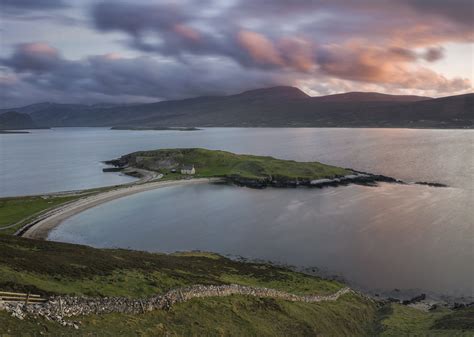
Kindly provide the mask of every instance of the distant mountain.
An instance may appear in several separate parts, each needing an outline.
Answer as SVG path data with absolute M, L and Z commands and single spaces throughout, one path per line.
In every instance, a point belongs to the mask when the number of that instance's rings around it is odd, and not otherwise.
M 382 102 L 415 102 L 433 99 L 430 97 L 410 95 L 392 95 L 373 92 L 349 92 L 347 93 L 336 94 L 318 97 L 314 97 L 313 99 L 321 102 Z
M 474 128 L 474 94 L 470 94 L 433 99 L 429 97 L 356 92 L 317 97 L 311 97 L 297 88 L 285 86 L 250 90 L 236 95 L 220 96 L 207 96 L 178 100 L 164 101 L 146 104 L 120 105 L 91 105 L 42 103 L 19 108 L 14 110 L 28 113 L 37 124 L 55 126 L 93 126 L 182 127 L 193 126 L 200 127 L 223 126 L 246 127 L 402 127 L 451 128 Z
M 245 91 L 239 94 L 233 95 L 229 97 L 238 98 L 257 99 L 261 99 L 286 100 L 293 100 L 310 98 L 311 97 L 299 89 L 294 87 L 288 86 L 276 86 L 278 87 L 263 88 Z
M 25 129 L 29 129 L 36 128 L 37 126 L 29 115 L 21 113 L 14 111 L 8 111 L 0 114 L 0 130 L 10 130 Z

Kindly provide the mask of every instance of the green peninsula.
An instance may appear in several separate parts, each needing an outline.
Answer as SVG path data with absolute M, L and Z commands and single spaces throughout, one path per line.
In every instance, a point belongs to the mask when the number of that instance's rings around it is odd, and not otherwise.
M 300 162 L 278 159 L 272 157 L 241 154 L 235 154 L 230 152 L 197 148 L 187 149 L 163 149 L 152 151 L 141 151 L 125 155 L 116 160 L 107 162 L 119 167 L 134 167 L 162 173 L 166 175 L 174 173 L 180 174 L 181 167 L 193 166 L 195 170 L 194 177 L 220 177 L 229 179 L 235 182 L 248 182 L 252 181 L 260 183 L 291 182 L 297 182 L 302 183 L 320 179 L 331 179 L 346 176 L 354 173 L 350 170 L 315 162 Z

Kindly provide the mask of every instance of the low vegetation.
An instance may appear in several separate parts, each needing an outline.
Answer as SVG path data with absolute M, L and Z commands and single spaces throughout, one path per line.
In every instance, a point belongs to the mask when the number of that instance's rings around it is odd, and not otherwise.
M 224 151 L 202 149 L 198 148 L 190 149 L 165 149 L 153 151 L 142 151 L 126 155 L 117 160 L 111 162 L 117 165 L 128 165 L 140 168 L 156 171 L 167 174 L 173 170 L 177 170 L 184 165 L 194 165 L 197 177 L 217 177 L 240 178 L 263 180 L 269 179 L 278 180 L 311 180 L 348 175 L 352 172 L 345 169 L 316 162 L 299 162 L 288 160 L 276 159 L 272 157 L 236 154 Z
M 96 249 L 84 246 L 37 240 L 31 240 L 2 235 L 0 239 L 0 289 L 8 290 L 31 291 L 47 295 L 56 294 L 69 294 L 99 296 L 116 296 L 141 297 L 164 292 L 177 287 L 195 284 L 224 284 L 235 283 L 246 285 L 270 287 L 299 294 L 331 294 L 342 288 L 342 284 L 314 277 L 265 264 L 244 263 L 230 260 L 218 255 L 205 253 L 154 254 L 145 252 L 125 250 L 110 250 Z
M 380 304 L 356 294 L 348 294 L 333 302 L 311 303 L 296 303 L 279 300 L 236 296 L 217 298 L 196 299 L 174 306 L 171 311 L 156 311 L 140 315 L 112 314 L 74 318 L 81 321 L 79 330 L 63 327 L 56 323 L 31 318 L 21 321 L 0 310 L 0 334 L 34 336 L 41 332 L 52 335 L 108 335 L 112 336 L 140 334 L 146 336 L 181 336 L 186 335 L 227 336 L 318 336 L 471 336 L 474 330 L 472 323 L 472 309 L 454 310 L 442 309 L 426 312 L 396 304 Z M 335 292 L 343 287 L 339 282 L 318 278 L 268 264 L 246 263 L 231 260 L 212 253 L 194 252 L 170 254 L 158 254 L 118 249 L 97 249 L 79 245 L 24 239 L 0 234 L 0 290 L 30 292 L 44 295 L 63 294 L 95 296 L 122 296 L 136 298 L 162 293 L 177 287 L 195 284 L 238 284 L 274 288 L 297 294 L 327 294 Z
M 411 336 L 442 337 L 446 337 L 450 336 L 457 337 L 466 337 L 474 335 L 474 308 L 468 308 L 453 310 L 442 308 L 432 310 L 428 312 L 402 305 L 393 303 L 387 304 L 379 309 L 379 315 L 378 324 L 376 324 L 375 332 L 377 336 L 386 337 Z
M 40 196 L 24 197 L 0 198 L 0 234 L 13 234 L 22 226 L 27 218 L 38 213 L 75 199 L 80 196 L 69 195 L 67 196 L 38 197 Z
M 338 282 L 322 279 L 267 264 L 245 263 L 231 260 L 215 254 L 195 252 L 172 254 L 155 254 L 137 251 L 97 249 L 84 246 L 44 241 L 29 240 L 0 234 L 0 289 L 10 291 L 29 291 L 47 296 L 54 294 L 73 294 L 77 295 L 142 297 L 165 292 L 170 289 L 193 284 L 227 284 L 231 283 L 274 288 L 297 294 L 332 294 L 344 286 Z M 127 335 L 139 330 L 146 335 L 215 335 L 254 335 L 265 336 L 286 335 L 290 332 L 296 335 L 312 335 L 316 334 L 365 336 L 371 327 L 371 317 L 375 317 L 377 305 L 361 296 L 352 294 L 344 296 L 334 303 L 291 303 L 283 301 L 236 296 L 224 298 L 199 299 L 174 306 L 171 312 L 154 312 L 137 316 L 117 314 L 98 316 L 81 317 L 81 328 L 78 332 L 41 319 L 20 321 L 0 312 L 0 332 L 13 334 L 37 331 L 46 331 L 53 335 L 63 333 L 82 335 L 97 333 L 115 335 Z
M 367 337 L 371 332 L 370 320 L 375 316 L 376 306 L 372 303 L 351 295 L 346 295 L 337 302 L 312 304 L 304 303 L 295 303 L 277 300 L 237 296 L 222 298 L 196 299 L 174 306 L 171 311 L 156 311 L 140 315 L 109 314 L 105 315 L 82 317 L 79 331 L 43 320 L 31 320 L 19 321 L 0 312 L 0 327 L 12 335 L 19 333 L 23 336 L 32 336 L 41 332 L 52 335 L 83 336 L 219 336 L 353 336 Z

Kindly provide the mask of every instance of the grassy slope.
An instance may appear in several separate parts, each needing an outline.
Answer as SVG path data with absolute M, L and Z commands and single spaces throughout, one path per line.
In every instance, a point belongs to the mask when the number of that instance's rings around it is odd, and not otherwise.
M 413 308 L 397 304 L 390 304 L 379 310 L 380 319 L 377 329 L 377 335 L 384 337 L 412 336 L 441 337 L 455 336 L 466 337 L 474 335 L 474 308 L 453 311 L 443 308 L 428 312 L 426 312 Z
M 78 196 L 59 196 L 51 197 L 46 199 L 41 197 L 33 196 L 35 197 L 22 197 L 0 198 L 0 227 L 3 227 L 20 222 L 17 226 L 12 227 L 5 229 L 0 229 L 0 234 L 12 234 L 22 226 L 21 221 L 29 216 L 72 200 L 78 198 Z
M 83 246 L 36 240 L 32 240 L 0 235 L 0 289 L 30 291 L 48 294 L 82 294 L 96 296 L 112 296 L 117 295 L 135 297 L 141 297 L 163 292 L 176 287 L 195 284 L 221 284 L 236 283 L 247 285 L 271 287 L 299 294 L 326 294 L 335 292 L 343 286 L 339 282 L 329 281 L 269 265 L 235 262 L 215 254 L 192 253 L 167 255 L 125 250 L 102 250 Z
M 0 333 L 33 335 L 34 331 L 48 331 L 52 334 L 83 335 L 99 333 L 104 336 L 131 335 L 138 330 L 144 335 L 183 335 L 286 336 L 290 335 L 359 336 L 407 336 L 468 336 L 473 334 L 472 311 L 456 311 L 444 310 L 426 313 L 400 305 L 391 305 L 389 310 L 381 310 L 380 306 L 357 295 L 346 295 L 337 301 L 317 304 L 293 303 L 277 300 L 235 296 L 224 298 L 198 299 L 178 305 L 169 312 L 158 311 L 137 316 L 116 314 L 76 318 L 83 322 L 78 332 L 41 319 L 20 321 L 0 311 Z M 193 284 L 214 284 L 237 283 L 247 285 L 271 287 L 298 294 L 322 294 L 333 293 L 343 286 L 337 282 L 325 280 L 270 265 L 238 262 L 213 254 L 205 253 L 155 254 L 135 251 L 94 249 L 86 246 L 23 239 L 0 234 L 0 289 L 7 290 L 28 291 L 44 294 L 70 294 L 100 296 L 119 296 L 141 297 L 164 292 L 172 288 Z M 455 330 L 456 325 L 470 331 Z
M 262 299 L 239 296 L 235 296 L 223 298 L 197 299 L 175 306 L 170 312 L 158 311 L 135 316 L 129 315 L 112 314 L 97 316 L 81 317 L 81 329 L 77 330 L 62 327 L 44 320 L 28 320 L 19 322 L 0 312 L 0 327 L 12 334 L 39 331 L 48 332 L 52 335 L 66 334 L 70 336 L 85 336 L 89 335 L 112 336 L 275 336 L 368 336 L 371 332 L 370 320 L 375 316 L 375 305 L 351 295 L 346 295 L 337 302 L 316 304 L 294 303 L 269 299 Z
M 300 162 L 276 159 L 272 157 L 233 154 L 229 152 L 203 149 L 195 148 L 197 149 L 166 149 L 162 150 L 137 152 L 124 157 L 132 161 L 132 165 L 136 164 L 140 167 L 153 170 L 160 170 L 156 162 L 169 160 L 176 163 L 177 169 L 183 164 L 194 164 L 196 171 L 196 176 L 201 177 L 224 177 L 237 176 L 245 178 L 258 179 L 264 179 L 270 177 L 277 179 L 310 179 L 330 178 L 350 174 L 350 171 L 337 167 L 327 165 L 317 162 Z M 138 165 L 135 161 L 137 157 L 140 159 Z M 163 172 L 168 173 L 169 169 L 164 169 Z
M 133 297 L 141 297 L 163 292 L 175 287 L 196 284 L 216 284 L 237 283 L 247 285 L 271 287 L 298 294 L 326 294 L 335 292 L 342 287 L 341 283 L 321 279 L 270 265 L 238 262 L 213 254 L 202 253 L 158 254 L 124 250 L 107 250 L 69 244 L 30 240 L 0 235 L 0 289 L 7 290 L 28 291 L 44 294 L 69 294 L 101 296 L 119 295 Z M 228 334 L 233 335 L 286 336 L 290 330 L 297 335 L 313 335 L 317 332 L 332 336 L 343 335 L 366 336 L 370 331 L 377 307 L 374 303 L 356 295 L 346 295 L 335 303 L 307 304 L 237 296 L 196 300 L 176 306 L 171 312 L 157 312 L 135 316 L 115 314 L 99 316 L 81 317 L 82 325 L 79 335 L 105 331 L 111 335 L 128 335 L 138 330 L 147 335 L 155 335 L 160 331 L 180 335 L 217 335 Z M 8 331 L 12 334 L 46 329 L 53 335 L 63 332 L 75 332 L 41 319 L 20 321 L 0 312 L 0 333 Z

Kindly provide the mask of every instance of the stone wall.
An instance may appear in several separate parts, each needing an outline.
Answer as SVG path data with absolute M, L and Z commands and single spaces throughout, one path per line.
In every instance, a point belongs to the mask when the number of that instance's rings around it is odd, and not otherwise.
M 198 285 L 171 290 L 163 295 L 158 295 L 143 299 L 132 299 L 121 297 L 109 297 L 99 298 L 64 296 L 56 296 L 51 298 L 43 304 L 35 304 L 25 305 L 21 303 L 3 303 L 0 307 L 9 312 L 15 317 L 22 319 L 28 315 L 35 317 L 43 317 L 49 320 L 55 321 L 65 326 L 73 326 L 78 329 L 78 323 L 63 319 L 82 315 L 115 313 L 138 314 L 154 310 L 168 310 L 175 304 L 185 302 L 194 298 L 215 297 L 220 297 L 232 295 L 242 295 L 278 299 L 311 303 L 336 300 L 343 295 L 354 291 L 349 288 L 343 288 L 333 294 L 324 296 L 316 295 L 296 295 L 274 289 L 251 287 L 232 284 L 211 286 Z

